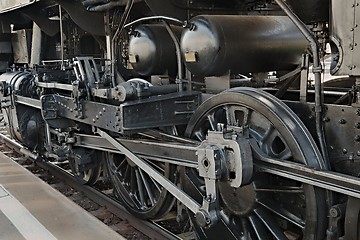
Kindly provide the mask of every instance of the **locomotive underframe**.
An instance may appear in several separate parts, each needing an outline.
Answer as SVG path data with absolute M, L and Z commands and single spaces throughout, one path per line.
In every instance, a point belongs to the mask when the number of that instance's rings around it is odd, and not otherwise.
M 208 198 L 200 205 L 185 192 L 181 191 L 165 177 L 151 170 L 151 166 L 141 164 L 147 164 L 142 159 L 173 164 L 185 167 L 198 169 L 203 165 L 205 173 L 209 174 L 207 169 L 204 165 L 203 159 L 213 159 L 222 151 L 223 164 L 215 164 L 214 159 L 205 165 L 215 166 L 211 175 L 202 175 L 210 180 L 213 190 L 209 192 L 209 196 L 217 196 L 214 183 L 215 179 L 222 179 L 214 173 L 227 171 L 231 168 L 239 171 L 231 173 L 238 177 L 247 172 L 253 172 L 248 168 L 253 165 L 257 172 L 264 172 L 269 173 L 343 194 L 360 199 L 360 181 L 357 177 L 341 174 L 342 170 L 349 175 L 349 167 L 340 168 L 337 172 L 318 170 L 289 162 L 272 159 L 261 152 L 256 143 L 249 141 L 243 134 L 243 129 L 226 129 L 214 133 L 222 135 L 232 133 L 233 137 L 240 133 L 240 138 L 247 142 L 244 146 L 240 141 L 233 141 L 240 154 L 232 157 L 233 166 L 225 164 L 230 161 L 225 155 L 225 151 L 234 151 L 235 147 L 229 149 L 229 143 L 219 145 L 220 141 L 215 138 L 210 141 L 210 145 L 189 139 L 168 135 L 167 137 L 177 143 L 130 139 L 119 137 L 112 137 L 99 129 L 105 129 L 129 134 L 139 131 L 139 127 L 124 127 L 121 123 L 126 122 L 125 118 L 143 119 L 144 122 L 138 123 L 143 129 L 167 126 L 175 121 L 171 114 L 160 115 L 161 119 L 149 122 L 149 117 L 147 111 L 141 111 L 143 104 L 150 100 L 139 100 L 123 106 L 131 106 L 135 109 L 128 111 L 126 115 L 118 114 L 123 112 L 122 107 L 83 100 L 81 116 L 75 111 L 76 107 L 75 99 L 56 95 L 44 95 L 40 100 L 19 96 L 13 94 L 5 101 L 15 101 L 7 107 L 23 105 L 41 110 L 42 116 L 49 126 L 46 130 L 53 134 L 62 132 L 61 128 L 57 129 L 61 120 L 63 129 L 75 127 L 77 121 L 93 127 L 93 134 L 74 133 L 66 143 L 78 147 L 93 149 L 125 155 L 144 171 L 150 175 L 179 200 L 183 204 L 196 214 L 203 227 L 209 227 L 217 222 L 217 199 Z M 329 156 L 335 167 L 338 163 L 351 164 L 355 174 L 358 158 L 357 148 L 358 143 L 354 129 L 358 129 L 359 108 L 347 106 L 326 105 L 327 113 L 324 119 L 329 147 Z M 159 104 L 164 101 L 163 105 L 174 104 L 170 109 L 173 113 L 177 111 L 186 112 L 187 117 L 177 123 L 179 124 L 187 123 L 189 116 L 189 106 L 184 110 L 176 106 L 190 105 L 199 105 L 200 93 L 189 93 L 187 94 L 173 94 L 167 95 L 151 100 Z M 309 129 L 313 129 L 314 103 L 303 103 L 291 101 L 285 101 L 300 117 Z M 147 136 L 167 135 L 155 131 L 145 132 Z M 52 149 L 54 143 L 48 141 L 48 149 Z M 233 187 L 238 187 L 245 184 L 240 181 Z M 202 151 L 206 151 L 205 156 L 198 154 Z M 257 161 L 252 162 L 252 155 L 256 157 Z M 57 157 L 49 151 L 48 156 Z M 105 121 L 100 121 L 99 116 L 104 117 Z M 64 89 L 69 90 L 71 86 L 67 85 Z M 336 148 L 332 147 L 340 145 L 347 146 Z M 339 125 L 343 127 L 339 135 Z M 244 167 L 234 167 L 234 165 L 244 165 Z M 84 161 L 77 164 L 83 165 Z M 353 139 L 348 137 L 354 135 Z

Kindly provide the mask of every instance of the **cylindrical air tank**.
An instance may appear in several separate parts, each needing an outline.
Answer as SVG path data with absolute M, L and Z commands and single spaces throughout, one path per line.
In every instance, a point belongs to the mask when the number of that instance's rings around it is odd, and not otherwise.
M 287 16 L 249 16 L 227 15 L 202 15 L 194 18 L 191 21 L 192 26 L 184 30 L 181 39 L 181 49 L 185 62 L 187 68 L 194 74 L 201 76 L 219 76 L 229 73 L 244 73 L 242 74 L 280 70 L 291 70 L 301 63 L 301 56 L 306 50 L 308 43 L 302 34 Z
M 148 24 L 139 26 L 135 30 L 135 34 L 130 38 L 129 47 L 129 61 L 135 71 L 139 74 L 144 76 L 159 75 L 167 73 L 170 75 L 175 75 L 177 71 L 176 54 L 175 45 L 168 32 L 163 24 Z M 173 27 L 174 34 L 181 35 L 181 28 L 177 27 Z

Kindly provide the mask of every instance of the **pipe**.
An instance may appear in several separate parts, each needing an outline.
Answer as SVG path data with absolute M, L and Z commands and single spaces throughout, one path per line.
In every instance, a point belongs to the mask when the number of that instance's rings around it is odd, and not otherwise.
M 175 46 L 177 59 L 178 71 L 177 82 L 179 85 L 179 92 L 182 92 L 183 88 L 183 84 L 182 80 L 184 79 L 183 72 L 182 59 L 180 45 L 179 41 L 168 23 L 164 21 L 163 21 L 166 28 L 169 34 L 173 41 Z
M 328 153 L 327 151 L 322 118 L 322 112 L 323 100 L 321 96 L 322 85 L 321 80 L 321 76 L 322 68 L 319 55 L 319 48 L 318 43 L 315 37 L 312 32 L 308 28 L 299 18 L 289 7 L 283 0 L 275 0 L 275 1 L 297 27 L 308 41 L 310 45 L 313 56 L 313 71 L 315 78 L 315 109 L 316 127 L 316 131 L 319 141 L 320 147 L 322 154 L 324 160 L 322 168 L 328 169 L 332 168 L 330 166 Z
M 162 20 L 168 22 L 170 21 L 179 25 L 182 26 L 186 25 L 186 22 L 181 21 L 175 18 L 163 16 L 152 16 L 150 17 L 146 17 L 138 19 L 125 25 L 124 28 L 127 28 L 137 24 L 141 23 L 145 21 L 156 20 Z
M 60 28 L 60 33 L 61 49 L 61 69 L 64 69 L 64 41 L 63 30 L 62 13 L 62 8 L 60 4 L 59 6 L 59 16 L 60 20 L 59 18 Z

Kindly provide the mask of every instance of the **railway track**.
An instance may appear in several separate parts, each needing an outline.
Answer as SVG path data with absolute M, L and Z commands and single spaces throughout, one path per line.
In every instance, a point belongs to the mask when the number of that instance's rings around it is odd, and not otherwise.
M 0 129 L 0 140 L 2 144 L 0 150 L 5 154 L 31 171 L 37 176 L 41 178 L 50 185 L 58 190 L 99 219 L 112 228 L 120 234 L 129 239 L 169 239 L 173 240 L 182 239 L 194 239 L 193 233 L 182 230 L 175 220 L 176 214 L 172 213 L 157 221 L 147 221 L 139 219 L 132 215 L 117 201 L 112 196 L 112 189 L 101 187 L 94 187 L 82 184 L 67 170 L 54 163 L 41 161 L 35 161 L 38 157 L 30 152 L 20 144 L 8 136 L 4 128 Z M 165 225 L 173 229 L 170 231 L 164 227 Z M 185 228 L 182 223 L 181 228 Z M 175 230 L 177 234 L 171 232 Z

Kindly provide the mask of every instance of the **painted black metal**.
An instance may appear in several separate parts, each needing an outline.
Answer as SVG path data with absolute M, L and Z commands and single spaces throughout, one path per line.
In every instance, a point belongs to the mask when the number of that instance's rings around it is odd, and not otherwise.
M 323 22 L 327 22 L 329 19 L 329 9 L 330 1 L 328 0 L 300 0 L 302 1 L 296 0 L 286 0 L 287 3 L 303 22 L 308 23 Z
M 54 94 L 42 96 L 42 112 L 44 119 L 52 121 L 59 118 L 69 119 L 102 128 L 113 132 L 130 133 L 142 129 L 169 126 L 176 124 L 186 124 L 199 104 L 201 95 L 197 92 L 185 92 L 183 93 L 174 93 L 135 101 L 131 101 L 118 105 L 113 105 L 83 100 L 76 101 L 72 98 Z
M 191 20 L 194 27 L 184 30 L 181 40 L 181 49 L 186 61 L 186 66 L 192 73 L 202 76 L 220 76 L 230 71 L 235 74 L 238 73 L 246 74 L 252 72 L 263 72 L 273 70 L 285 70 L 294 69 L 301 61 L 301 54 L 305 51 L 307 44 L 305 39 L 288 17 L 280 16 L 250 16 L 228 15 L 222 16 L 206 15 L 204 16 L 198 16 Z M 196 59 L 187 60 L 185 56 L 191 54 Z
M 177 71 L 175 46 L 168 32 L 163 24 L 147 24 L 140 26 L 134 30 L 135 32 L 130 39 L 129 46 L 129 55 L 131 59 L 130 62 L 136 72 L 143 76 L 158 75 L 166 74 L 167 70 L 170 75 L 174 76 Z M 177 27 L 172 27 L 179 37 L 182 29 Z
M 323 120 L 325 136 L 327 144 L 327 150 L 329 154 L 329 158 L 332 168 L 338 172 L 347 174 L 358 177 L 360 172 L 360 143 L 357 138 L 360 134 L 360 118 L 358 114 L 358 108 L 350 106 L 343 106 L 327 104 L 326 103 L 325 108 L 326 109 Z M 299 116 L 313 136 L 315 140 L 316 138 L 314 103 L 303 103 L 291 101 L 286 101 L 286 104 Z

